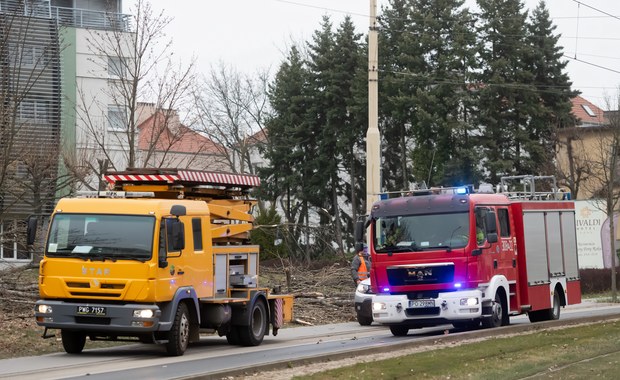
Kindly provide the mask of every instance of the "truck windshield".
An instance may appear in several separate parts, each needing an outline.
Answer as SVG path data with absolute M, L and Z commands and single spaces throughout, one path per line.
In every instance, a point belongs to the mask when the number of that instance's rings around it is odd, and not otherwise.
M 152 254 L 155 218 L 150 216 L 106 215 L 86 214 L 56 214 L 52 220 L 47 244 L 46 257 L 77 257 L 86 260 L 115 260 L 124 259 L 144 261 L 149 260 Z
M 416 215 L 385 217 L 376 219 L 374 241 L 375 251 L 379 253 L 394 252 L 405 252 L 438 249 L 464 248 L 469 240 L 469 216 L 468 212 L 458 213 Z

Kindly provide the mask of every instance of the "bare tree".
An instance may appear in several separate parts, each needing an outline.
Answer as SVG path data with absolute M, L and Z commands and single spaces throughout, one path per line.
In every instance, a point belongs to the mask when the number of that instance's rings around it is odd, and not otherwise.
M 607 125 L 599 127 L 590 127 L 583 134 L 590 134 L 589 138 L 582 137 L 581 141 L 580 158 L 588 167 L 589 179 L 582 183 L 582 188 L 594 196 L 605 201 L 605 212 L 609 219 L 609 235 L 611 250 L 611 276 L 612 298 L 613 302 L 617 302 L 617 274 L 618 258 L 616 252 L 616 228 L 613 215 L 617 212 L 620 196 L 620 110 L 620 88 L 614 103 L 607 99 L 607 108 L 614 111 L 607 112 Z
M 191 94 L 190 85 L 195 84 L 194 61 L 185 66 L 172 60 L 171 41 L 166 38 L 165 29 L 172 20 L 162 13 L 155 13 L 147 0 L 138 0 L 131 10 L 133 23 L 108 22 L 114 27 L 106 30 L 90 30 L 87 42 L 90 50 L 92 67 L 96 68 L 90 73 L 94 78 L 105 79 L 102 91 L 93 91 L 92 85 L 84 81 L 78 84 L 77 115 L 78 121 L 77 140 L 78 150 L 83 151 L 74 155 L 67 155 L 69 170 L 80 174 L 80 178 L 89 181 L 101 176 L 100 170 L 108 167 L 116 170 L 145 165 L 162 165 L 166 162 L 156 162 L 153 158 L 154 152 L 161 147 L 161 136 L 167 134 L 167 142 L 171 145 L 178 141 L 189 129 L 173 128 L 177 110 L 183 111 L 182 106 L 189 103 Z M 153 114 L 140 114 L 143 109 L 155 110 L 158 114 L 157 130 L 152 129 L 148 140 L 141 140 L 148 146 L 140 147 L 138 126 Z M 143 102 L 148 102 L 152 107 L 140 107 Z M 93 187 L 93 183 L 85 182 L 85 186 Z M 111 17 L 118 17 L 110 12 Z
M 195 94 L 196 116 L 201 124 L 195 128 L 221 147 L 221 153 L 226 160 L 232 171 L 243 173 L 255 173 L 255 169 L 251 150 L 263 141 L 260 136 L 265 136 L 264 123 L 269 110 L 269 104 L 267 94 L 269 78 L 269 70 L 258 71 L 255 76 L 251 76 L 242 74 L 232 67 L 220 62 L 217 67 L 212 67 L 208 75 L 197 88 Z

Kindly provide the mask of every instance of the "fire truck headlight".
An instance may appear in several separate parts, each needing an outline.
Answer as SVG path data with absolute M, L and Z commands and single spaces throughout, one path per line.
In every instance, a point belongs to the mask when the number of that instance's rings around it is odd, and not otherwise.
M 53 312 L 52 307 L 53 306 L 42 304 L 38 305 L 37 306 L 37 312 L 45 314 L 48 314 Z
M 150 309 L 139 309 L 133 311 L 133 317 L 136 318 L 152 318 L 154 315 L 154 311 Z
M 473 306 L 478 305 L 478 298 L 474 297 L 470 297 L 468 298 L 464 298 L 460 299 L 460 305 L 463 306 Z
M 372 307 L 373 311 L 379 311 L 386 310 L 387 308 L 386 304 L 381 302 L 373 302 Z

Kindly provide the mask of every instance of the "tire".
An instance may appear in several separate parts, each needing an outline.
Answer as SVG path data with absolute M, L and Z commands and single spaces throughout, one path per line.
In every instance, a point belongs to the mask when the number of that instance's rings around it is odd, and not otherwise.
M 233 345 L 240 345 L 241 343 L 240 337 L 239 335 L 239 331 L 236 326 L 231 326 L 230 329 L 226 335 L 227 340 L 228 344 Z
M 363 326 L 370 326 L 372 323 L 373 322 L 373 318 L 372 317 L 368 317 L 362 316 L 358 314 L 357 316 L 357 320 L 360 325 Z
M 240 344 L 244 346 L 257 346 L 261 344 L 266 333 L 268 324 L 268 318 L 265 303 L 259 299 L 252 305 L 250 312 L 250 320 L 248 326 L 233 326 L 233 329 L 236 328 L 238 332 L 240 340 Z
M 390 326 L 390 330 L 393 335 L 396 336 L 405 336 L 408 334 L 409 328 L 409 327 L 401 325 L 392 325 L 394 326 Z
M 190 319 L 188 309 L 185 303 L 182 302 L 178 305 L 172 328 L 168 334 L 168 342 L 166 345 L 167 353 L 171 356 L 179 356 L 183 355 L 189 344 L 190 332 Z
M 482 318 L 482 326 L 485 328 L 494 328 L 499 327 L 505 324 L 506 319 L 505 312 L 506 314 L 505 305 L 503 299 L 499 293 L 496 293 L 493 301 L 491 307 L 491 316 L 486 318 Z
M 62 329 L 61 334 L 62 344 L 65 351 L 70 354 L 78 354 L 82 352 L 85 345 L 86 337 L 84 333 L 77 331 L 66 330 Z
M 560 318 L 561 305 L 559 292 L 555 291 L 554 294 L 552 307 L 549 309 L 540 310 L 528 313 L 528 317 L 531 323 L 544 321 L 557 320 Z

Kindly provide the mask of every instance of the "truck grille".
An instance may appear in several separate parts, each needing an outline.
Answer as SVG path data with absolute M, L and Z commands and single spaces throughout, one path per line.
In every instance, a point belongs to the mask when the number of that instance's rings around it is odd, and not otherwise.
M 391 267 L 387 268 L 387 273 L 388 281 L 391 286 L 418 285 L 448 283 L 452 282 L 454 278 L 454 265 L 450 264 L 449 265 L 433 266 L 407 267 Z

